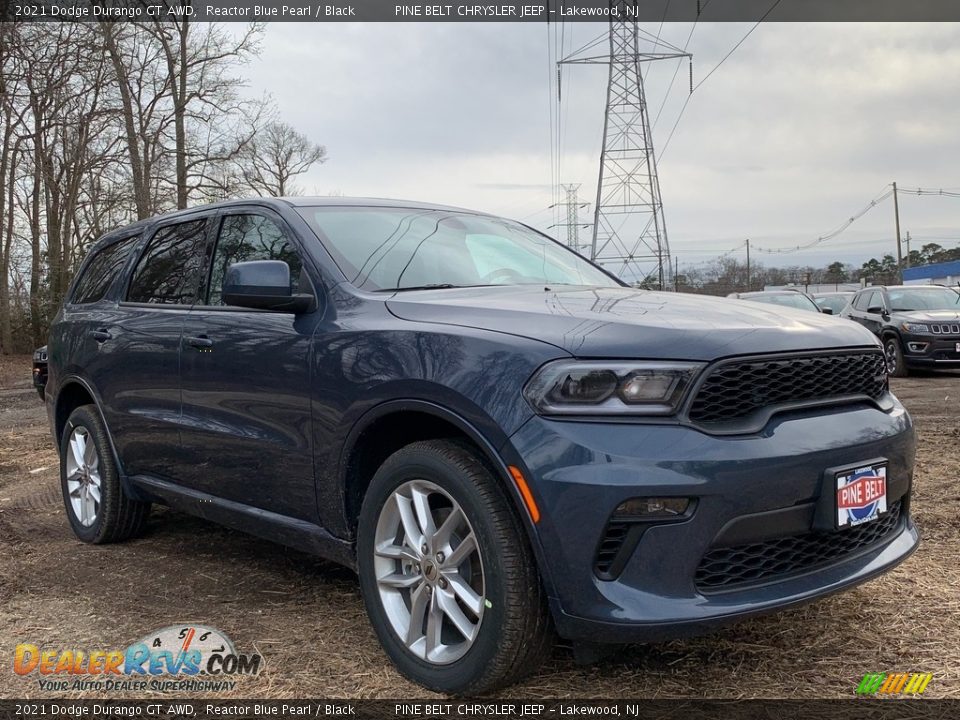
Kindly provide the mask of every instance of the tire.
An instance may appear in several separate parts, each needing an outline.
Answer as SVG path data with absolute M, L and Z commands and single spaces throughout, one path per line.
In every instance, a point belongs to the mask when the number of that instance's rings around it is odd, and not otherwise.
M 884 352 L 886 360 L 888 375 L 900 378 L 909 376 L 909 371 L 904 360 L 902 348 L 899 339 L 893 336 L 890 336 L 884 339 Z
M 377 471 L 364 498 L 359 520 L 357 551 L 360 581 L 366 609 L 382 647 L 403 675 L 428 689 L 454 695 L 483 693 L 511 683 L 537 667 L 552 647 L 553 633 L 533 555 L 515 506 L 505 495 L 489 469 L 465 442 L 441 440 L 414 443 L 391 455 Z M 408 508 L 407 519 L 418 533 L 424 524 L 413 497 L 425 500 L 437 532 L 417 551 L 407 532 L 401 504 Z M 464 551 L 472 533 L 477 547 L 467 555 Z M 473 637 L 459 631 L 465 619 Z M 418 621 L 411 620 L 413 608 L 421 608 Z M 430 647 L 431 623 L 438 630 Z M 404 583 L 404 587 L 394 587 L 384 581 Z M 445 558 L 441 548 L 447 548 L 450 558 Z M 464 583 L 475 593 L 463 590 Z M 480 608 L 479 616 L 470 608 Z
M 74 533 L 81 541 L 93 544 L 118 542 L 137 536 L 144 530 L 151 503 L 134 500 L 124 493 L 105 427 L 95 406 L 86 404 L 75 409 L 68 418 L 60 442 L 60 464 L 61 486 L 67 516 Z

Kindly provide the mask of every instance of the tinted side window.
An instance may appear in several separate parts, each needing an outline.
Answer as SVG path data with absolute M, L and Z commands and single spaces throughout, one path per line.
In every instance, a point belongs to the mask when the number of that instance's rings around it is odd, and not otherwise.
M 873 291 L 867 291 L 859 294 L 853 303 L 853 307 L 858 310 L 865 311 L 868 306 L 868 298 L 873 295 Z
M 154 235 L 136 268 L 126 299 L 133 302 L 164 304 L 192 304 L 196 296 L 204 259 L 206 219 L 163 227 Z
M 209 305 L 223 305 L 222 296 L 222 285 L 227 270 L 233 263 L 256 260 L 283 260 L 290 266 L 291 289 L 295 293 L 299 287 L 302 268 L 302 262 L 293 244 L 288 241 L 281 227 L 269 218 L 259 215 L 245 214 L 224 216 L 221 225 L 211 270 L 209 298 Z
M 118 241 L 97 252 L 86 266 L 76 285 L 71 299 L 72 303 L 83 304 L 97 302 L 103 298 L 122 269 L 139 236 L 135 236 Z

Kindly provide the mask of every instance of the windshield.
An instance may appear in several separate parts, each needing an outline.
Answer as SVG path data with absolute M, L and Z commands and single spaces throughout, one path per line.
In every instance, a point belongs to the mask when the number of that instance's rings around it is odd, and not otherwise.
M 927 288 L 900 288 L 887 290 L 892 312 L 905 312 L 923 310 L 941 310 L 948 309 L 955 310 L 960 309 L 960 293 L 945 287 L 931 287 Z
M 447 210 L 359 207 L 304 207 L 296 208 L 312 228 L 350 282 L 357 287 L 376 291 L 492 285 L 562 285 L 619 286 L 616 281 L 578 255 L 545 237 L 516 223 L 502 219 Z
M 833 295 L 814 298 L 816 303 L 820 308 L 828 308 L 832 310 L 834 315 L 838 315 L 846 306 L 852 294 L 848 295 Z
M 819 312 L 817 305 L 804 295 L 792 292 L 779 295 L 761 295 L 751 296 L 742 298 L 746 300 L 771 304 L 815 312 Z

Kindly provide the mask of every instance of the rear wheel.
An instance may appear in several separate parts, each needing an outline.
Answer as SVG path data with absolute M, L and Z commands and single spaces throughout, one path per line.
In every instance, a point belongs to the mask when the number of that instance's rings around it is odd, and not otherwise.
M 137 535 L 143 530 L 151 504 L 131 499 L 123 490 L 103 423 L 94 405 L 84 405 L 74 410 L 68 418 L 60 443 L 61 486 L 68 519 L 75 534 L 82 541 L 95 544 L 121 541 Z
M 902 348 L 898 338 L 891 336 L 884 339 L 884 349 L 888 374 L 893 377 L 904 377 L 908 376 L 909 372 L 904 361 Z
M 361 509 L 358 540 L 358 561 L 361 585 L 369 617 L 384 649 L 405 676 L 433 690 L 458 694 L 483 692 L 511 682 L 535 668 L 549 648 L 552 634 L 536 567 L 519 517 L 488 469 L 468 446 L 450 440 L 414 443 L 391 456 L 375 474 Z

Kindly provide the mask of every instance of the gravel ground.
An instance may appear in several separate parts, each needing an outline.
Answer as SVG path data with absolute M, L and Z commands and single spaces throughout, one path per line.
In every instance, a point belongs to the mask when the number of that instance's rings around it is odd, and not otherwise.
M 260 651 L 266 664 L 259 676 L 240 679 L 236 690 L 223 696 L 249 698 L 335 697 L 348 698 L 429 698 L 433 695 L 407 682 L 395 672 L 378 645 L 365 616 L 355 577 L 350 571 L 303 554 L 170 511 L 155 510 L 144 538 L 121 545 L 86 546 L 73 539 L 59 495 L 58 466 L 41 403 L 29 384 L 29 357 L 0 358 L 0 657 L 0 697 L 51 697 L 39 690 L 35 676 L 20 678 L 10 671 L 15 644 L 25 641 L 48 647 L 121 648 L 155 628 L 190 620 L 224 629 L 241 651 Z M 960 417 L 960 374 L 938 373 L 893 382 L 894 390 L 916 419 L 920 441 L 913 512 L 925 540 L 917 553 L 893 572 L 849 592 L 801 608 L 741 623 L 706 637 L 644 646 L 626 646 L 595 666 L 577 667 L 568 650 L 558 647 L 544 668 L 504 694 L 527 698 L 717 698 L 850 697 L 864 672 L 934 672 L 925 697 L 960 697 Z M 118 697 L 137 698 L 143 693 L 119 693 Z M 61 697 L 91 697 L 75 691 Z

